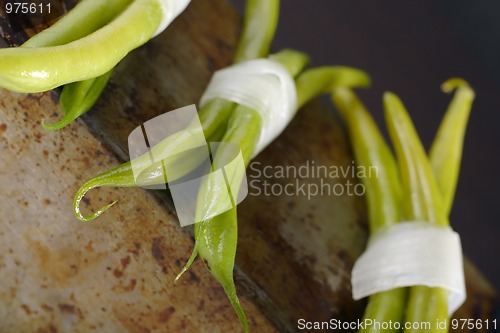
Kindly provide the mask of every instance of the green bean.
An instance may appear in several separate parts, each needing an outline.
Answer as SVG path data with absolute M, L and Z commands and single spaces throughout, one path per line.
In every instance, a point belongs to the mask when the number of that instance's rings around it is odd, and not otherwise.
M 101 28 L 110 22 L 128 6 L 134 0 L 108 0 L 104 2 L 101 0 L 85 0 L 79 2 L 76 6 L 52 26 L 42 31 L 29 39 L 20 47 L 43 47 L 64 45 L 89 35 Z
M 366 189 L 366 196 L 368 204 L 368 218 L 370 229 L 370 234 L 374 234 L 381 229 L 401 221 L 400 203 L 401 199 L 401 189 L 396 162 L 390 149 L 379 130 L 374 120 L 353 91 L 345 88 L 337 88 L 332 95 L 332 99 L 343 118 L 348 128 L 351 144 L 357 165 L 366 168 L 375 167 L 377 171 L 377 177 L 365 177 L 361 179 Z
M 80 204 L 87 192 L 96 187 L 107 187 L 111 186 L 124 187 L 128 187 L 137 186 L 131 162 L 126 163 L 98 175 L 87 181 L 80 187 L 75 196 L 73 204 L 74 213 L 79 220 L 88 222 L 96 218 L 116 203 L 115 201 L 99 209 L 89 216 L 83 216 L 80 209 Z M 217 141 L 221 138 L 226 127 L 227 119 L 234 109 L 235 103 L 220 99 L 213 99 L 200 109 L 199 115 L 205 137 L 211 141 Z M 177 153 L 181 152 L 187 147 L 191 147 L 190 137 L 175 133 L 160 142 L 160 143 L 151 149 L 156 156 L 164 157 L 173 156 Z M 161 161 L 151 164 L 148 152 L 138 158 L 134 161 L 140 170 L 144 169 L 145 178 L 141 179 L 143 185 L 150 185 L 165 184 L 165 175 L 160 172 L 152 172 L 161 167 Z M 200 164 L 193 163 L 177 169 L 181 172 L 174 177 L 168 175 L 168 180 L 173 181 L 196 168 Z
M 391 134 L 395 143 L 405 182 L 406 217 L 410 219 L 420 219 L 447 225 L 447 220 L 442 218 L 449 214 L 456 186 L 466 124 L 474 96 L 474 92 L 463 79 L 450 79 L 443 84 L 443 90 L 449 92 L 458 87 L 458 91 L 450 104 L 431 148 L 430 157 L 432 172 L 438 183 L 432 186 L 433 181 L 429 174 L 429 166 L 415 130 L 401 102 L 392 94 L 387 94 L 385 98 L 386 112 Z M 347 123 L 356 160 L 358 165 L 382 165 L 391 160 L 385 167 L 381 167 L 377 170 L 394 170 L 388 174 L 396 175 L 397 171 L 393 166 L 392 155 L 365 109 L 353 93 L 345 89 L 337 89 L 333 96 L 334 101 Z M 380 172 L 377 180 L 382 179 L 383 186 L 375 191 L 370 189 L 375 189 L 381 183 L 368 178 L 361 179 L 367 191 L 370 227 L 372 234 L 384 226 L 386 222 L 398 221 L 394 216 L 399 204 L 395 200 L 394 181 L 387 183 L 388 175 Z M 429 321 L 433 322 L 437 319 L 447 318 L 447 292 L 441 289 L 418 286 L 411 288 L 407 312 L 407 322 Z M 370 295 L 364 318 L 380 322 L 401 321 L 405 308 L 405 287 Z M 436 204 L 441 199 L 443 214 L 437 213 Z M 373 326 L 361 331 L 366 332 L 378 332 Z M 434 208 L 428 209 L 429 201 Z M 393 202 L 385 208 L 384 203 Z
M 248 324 L 236 294 L 233 276 L 233 272 L 237 243 L 237 222 L 236 207 L 229 211 L 210 219 L 195 224 L 195 245 L 193 252 L 186 265 L 177 277 L 176 282 L 190 266 L 198 254 L 207 265 L 215 279 L 222 285 L 246 332 L 248 332 Z M 240 147 L 246 167 L 249 162 L 259 136 L 261 123 L 260 115 L 254 111 L 239 105 L 230 120 L 226 133 L 221 141 L 235 143 Z M 298 75 L 308 61 L 307 57 L 300 53 L 290 50 L 285 50 L 271 57 L 285 66 L 293 77 Z M 199 193 L 203 198 L 202 202 L 207 202 L 213 207 L 219 205 L 218 199 L 219 193 L 217 189 L 221 188 L 222 184 L 204 184 Z M 337 77 L 343 77 L 343 70 L 327 71 L 332 77 L 329 82 L 337 82 Z M 242 175 L 238 175 L 233 180 L 232 188 L 238 188 Z M 307 95 L 311 98 L 322 92 L 320 88 Z M 205 212 L 208 208 L 202 207 L 198 209 Z M 216 156 L 215 161 L 221 158 Z M 207 200 L 206 196 L 212 199 Z
M 353 91 L 343 88 L 337 88 L 332 95 L 333 101 L 346 123 L 357 166 L 367 169 L 375 168 L 377 177 L 365 177 L 360 179 L 366 190 L 366 194 L 370 234 L 373 235 L 383 229 L 401 221 L 400 203 L 401 199 L 401 191 L 396 162 L 390 149 L 380 132 L 375 122 Z M 393 322 L 401 322 L 404 316 L 407 294 L 407 288 L 397 288 L 381 292 L 370 296 L 364 313 L 363 320 L 370 320 L 384 323 Z M 394 329 L 381 330 L 375 326 L 368 326 L 359 332 L 397 332 L 400 330 Z
M 384 104 L 388 129 L 393 142 L 398 159 L 400 173 L 403 191 L 403 206 L 405 217 L 409 219 L 413 219 L 425 221 L 443 226 L 449 225 L 448 220 L 442 209 L 441 197 L 430 165 L 427 156 L 409 116 L 404 106 L 397 96 L 391 93 L 384 93 Z
M 196 242 L 195 247 L 196 251 L 206 264 L 214 278 L 222 285 L 246 332 L 249 331 L 247 320 L 237 296 L 233 275 L 238 235 L 236 207 L 226 212 L 213 218 L 195 224 L 194 231 Z M 233 143 L 239 146 L 246 166 L 249 162 L 259 136 L 261 125 L 261 117 L 257 112 L 243 106 L 238 106 L 230 119 L 227 131 L 222 140 L 224 142 Z M 204 201 L 216 206 L 219 202 L 219 184 L 206 183 L 200 190 L 200 196 L 208 196 L 212 198 Z M 239 174 L 231 179 L 232 184 L 230 188 L 237 190 L 244 175 Z M 227 160 L 218 154 L 214 158 L 214 165 L 218 164 L 217 160 Z
M 228 211 L 207 220 L 203 220 L 194 226 L 195 244 L 192 254 L 182 271 L 176 277 L 176 282 L 189 268 L 197 255 L 205 262 L 211 273 L 224 289 L 244 328 L 245 332 L 249 331 L 247 320 L 237 296 L 233 275 L 237 244 L 237 220 L 236 207 Z M 240 104 L 231 116 L 222 142 L 233 143 L 239 147 L 246 167 L 249 163 L 259 138 L 262 121 L 259 113 Z M 210 209 L 226 203 L 220 200 L 220 188 L 225 188 L 225 184 L 217 184 L 205 182 L 200 189 L 199 196 L 203 199 L 197 201 L 209 204 L 197 208 L 198 216 L 203 215 Z M 286 67 L 292 76 L 296 76 L 309 61 L 308 57 L 298 51 L 286 50 L 276 54 L 272 58 Z M 237 169 L 226 171 L 230 183 L 229 188 L 237 191 L 244 176 Z M 223 164 L 229 158 L 225 156 L 226 150 L 219 150 L 216 154 L 213 165 Z
M 245 11 L 244 24 L 239 44 L 234 57 L 234 63 L 237 63 L 252 59 L 266 57 L 269 53 L 270 46 L 274 37 L 278 22 L 280 2 L 279 0 L 247 0 Z
M 397 96 L 391 93 L 384 93 L 384 100 L 387 125 L 393 142 L 398 160 L 403 192 L 403 212 L 406 219 L 413 220 L 425 221 L 440 226 L 448 226 L 449 222 L 443 210 L 441 198 L 430 164 L 418 136 L 408 115 L 402 103 Z M 423 286 L 414 286 L 410 288 L 407 308 L 406 321 L 411 323 L 420 322 L 428 322 L 433 323 L 430 332 L 446 332 L 446 329 L 441 329 L 434 323 L 448 320 L 448 311 L 447 304 L 448 292 L 441 288 L 434 288 Z M 405 332 L 418 332 L 414 329 L 405 329 Z
M 251 11 L 245 16 L 244 29 L 244 38 L 240 41 L 237 52 L 240 56 L 234 57 L 240 61 L 249 60 L 254 55 L 260 55 L 268 49 L 273 35 L 276 28 L 279 4 L 279 0 L 247 0 L 247 8 Z M 73 204 L 75 216 L 82 221 L 90 221 L 96 218 L 116 203 L 115 201 L 99 209 L 94 213 L 86 217 L 80 212 L 80 203 L 87 192 L 93 188 L 105 186 L 118 186 L 127 187 L 136 185 L 131 163 L 128 162 L 115 168 L 105 172 L 85 182 L 76 193 Z M 200 110 L 199 116 L 206 138 L 212 140 L 214 135 L 217 131 L 221 136 L 230 113 L 234 108 L 234 103 L 224 100 L 217 99 L 209 102 Z M 155 149 L 166 156 L 173 151 L 180 151 L 183 145 L 189 145 L 189 141 L 179 142 L 179 138 L 174 135 L 163 140 Z M 151 184 L 162 184 L 165 180 L 163 173 L 156 173 L 152 172 L 150 178 L 142 180 Z M 145 168 L 149 163 L 149 157 L 145 153 L 139 160 Z M 148 167 L 152 171 L 161 167 L 159 162 Z M 191 165 L 185 169 L 186 173 L 193 169 L 198 165 Z
M 42 124 L 46 130 L 56 130 L 60 129 L 74 121 L 75 119 L 89 111 L 99 98 L 111 76 L 113 70 L 111 70 L 103 75 L 87 80 L 66 84 L 63 88 L 60 98 L 60 105 L 64 115 L 62 120 L 54 124 L 47 124 L 42 120 Z
M 245 330 L 248 331 L 248 324 L 244 313 L 238 300 L 234 283 L 233 272 L 237 243 L 237 224 L 236 209 L 234 208 L 222 214 L 194 225 L 195 245 L 192 256 L 179 276 L 188 268 L 198 254 L 206 263 L 215 279 L 223 286 Z M 201 119 L 204 130 L 210 123 L 214 129 L 213 133 L 224 133 L 220 140 L 236 144 L 240 147 L 245 164 L 249 163 L 251 157 L 260 133 L 261 123 L 260 114 L 243 106 L 237 106 L 232 110 L 222 110 L 227 112 L 222 117 L 228 121 L 223 123 L 215 112 L 208 117 Z M 247 15 L 246 21 L 251 21 L 250 26 L 245 25 L 244 31 L 246 35 L 256 34 L 256 38 L 243 38 L 238 50 L 236 61 L 248 60 L 257 55 L 264 56 L 270 46 L 257 47 L 256 44 L 269 43 L 268 35 L 271 30 L 274 34 L 275 22 L 272 15 L 277 15 L 277 1 L 251 0 L 247 8 L 261 8 L 254 13 L 262 12 L 267 13 L 259 26 L 254 23 L 255 15 Z M 134 182 L 130 164 L 126 164 L 93 180 L 88 181 L 77 194 L 75 198 L 75 211 L 80 219 L 87 219 L 80 214 L 77 208 L 86 191 L 93 187 L 108 184 L 115 185 L 119 182 L 125 186 L 133 186 Z M 286 51 L 276 55 L 273 59 L 281 63 L 291 72 L 292 76 L 296 76 L 308 62 L 308 58 L 302 54 L 292 51 Z M 217 184 L 207 183 L 203 183 L 199 195 L 205 198 L 199 202 L 208 202 L 219 206 Z M 182 149 L 182 145 L 178 144 L 174 134 L 153 148 L 166 155 L 164 150 Z M 335 86 L 342 83 L 342 79 L 350 69 L 342 70 L 337 69 L 329 71 L 333 78 L 329 78 L 330 86 Z M 243 176 L 235 171 L 230 180 L 233 190 L 239 186 L 239 181 Z M 356 79 L 345 80 L 351 84 L 366 83 L 366 74 L 358 74 Z M 220 160 L 224 161 L 224 151 L 217 151 L 214 160 L 214 166 Z M 309 93 L 305 99 L 310 98 L 322 92 L 314 89 L 314 93 Z M 202 215 L 206 208 L 202 206 L 197 208 L 198 216 Z M 150 181 L 161 181 L 151 176 Z M 205 130 L 206 137 L 212 140 Z M 94 214 L 89 218 L 94 218 L 98 215 Z M 307 77 L 315 78 L 314 74 Z M 267 6 L 269 11 L 263 10 Z M 200 116 L 204 113 L 202 108 Z M 303 80 L 304 84 L 309 81 Z M 103 209 L 97 212 L 102 213 Z M 258 47 L 259 51 L 255 52 Z
M 130 4 L 133 0 L 112 0 L 105 3 L 100 0 L 87 0 L 79 3 L 75 7 L 55 24 L 34 36 L 24 43 L 21 47 L 43 47 L 64 45 L 89 35 L 109 23 Z M 42 120 L 42 125 L 49 130 L 57 130 L 67 125 L 81 115 L 87 112 L 96 102 L 106 85 L 108 81 L 112 71 L 101 76 L 83 81 L 70 83 L 64 86 L 61 94 L 60 103 L 64 118 L 56 124 L 50 125 L 46 124 Z
M 9 48 L 0 50 L 0 86 L 14 91 L 28 93 L 43 92 L 68 83 L 90 79 L 105 74 L 110 70 L 130 51 L 148 41 L 158 28 L 162 18 L 162 10 L 160 4 L 157 0 L 136 0 L 120 14 L 109 24 L 87 36 L 64 45 L 57 46 L 30 48 Z
M 429 155 L 431 166 L 439 188 L 442 197 L 444 214 L 448 215 L 451 209 L 457 182 L 462 154 L 465 131 L 475 93 L 463 79 L 454 78 L 446 81 L 442 86 L 442 90 L 446 92 L 451 92 L 455 89 L 458 89 L 450 104 L 431 147 Z
M 342 87 L 368 87 L 371 83 L 371 79 L 365 72 L 355 68 L 342 66 L 329 66 L 325 67 L 321 67 L 308 70 L 301 74 L 296 81 L 298 106 L 300 108 L 313 98 L 321 94 L 331 93 L 335 88 Z
M 279 63 L 287 69 L 287 70 L 294 78 L 298 76 L 302 71 L 309 63 L 310 59 L 308 55 L 292 49 L 285 49 L 270 55 L 269 54 L 268 59 L 269 59 Z

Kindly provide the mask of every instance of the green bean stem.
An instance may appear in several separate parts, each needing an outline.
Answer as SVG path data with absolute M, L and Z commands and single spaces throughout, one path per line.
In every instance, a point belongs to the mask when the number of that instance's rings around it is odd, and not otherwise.
M 402 103 L 397 96 L 391 93 L 384 93 L 384 104 L 388 129 L 393 142 L 398 160 L 403 192 L 403 212 L 406 218 L 410 220 L 426 221 L 439 226 L 448 226 L 449 222 L 443 210 L 440 194 L 430 164 L 414 127 Z M 433 322 L 430 332 L 445 332 L 448 330 L 440 328 L 434 323 L 449 320 L 447 304 L 448 292 L 441 288 L 434 288 L 423 286 L 414 286 L 410 288 L 405 320 L 412 323 L 419 322 Z M 419 331 L 414 329 L 405 329 L 406 333 Z

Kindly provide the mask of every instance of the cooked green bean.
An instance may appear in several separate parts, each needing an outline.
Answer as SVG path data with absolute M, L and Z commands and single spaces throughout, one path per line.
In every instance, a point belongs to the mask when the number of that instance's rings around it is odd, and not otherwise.
M 33 48 L 29 47 L 9 48 L 0 50 L 0 86 L 14 91 L 28 93 L 43 92 L 68 83 L 90 79 L 107 73 L 131 50 L 147 42 L 156 31 L 162 19 L 162 9 L 158 0 L 135 0 L 109 24 L 94 32 L 82 38 L 63 45 Z
M 300 108 L 309 101 L 320 94 L 330 94 L 335 88 L 344 87 L 368 87 L 371 83 L 371 79 L 365 72 L 355 68 L 342 66 L 327 66 L 308 70 L 301 74 L 296 83 L 297 91 L 298 108 Z
M 212 275 L 223 287 L 246 332 L 249 331 L 247 319 L 238 299 L 234 282 L 233 271 L 235 260 L 238 236 L 238 228 L 236 208 L 234 208 L 213 218 L 194 224 L 195 246 L 195 251 L 206 264 Z M 250 160 L 259 136 L 261 125 L 261 117 L 257 112 L 243 106 L 238 106 L 230 119 L 226 133 L 222 139 L 223 142 L 236 144 L 241 150 L 242 155 L 246 167 Z M 204 183 L 198 195 L 212 198 L 202 202 L 208 202 L 213 205 L 217 205 L 219 201 L 219 184 Z M 243 175 L 232 179 L 232 189 L 238 189 Z M 215 154 L 214 165 L 218 164 L 218 160 L 224 161 L 225 157 Z M 207 208 L 201 207 L 202 212 Z M 188 265 L 183 271 L 190 267 Z
M 205 221 L 195 224 L 195 246 L 192 254 L 182 272 L 177 276 L 176 281 L 187 270 L 198 254 L 206 262 L 212 274 L 224 288 L 247 333 L 248 325 L 243 311 L 237 297 L 233 277 L 233 272 L 237 243 L 237 222 L 236 207 L 227 212 Z M 245 164 L 247 167 L 260 134 L 260 115 L 256 112 L 240 105 L 235 111 L 229 123 L 227 131 L 222 141 L 236 144 L 240 147 Z M 308 61 L 307 57 L 291 50 L 287 50 L 272 57 L 275 61 L 280 61 L 290 72 L 291 76 L 297 76 Z M 220 184 L 210 186 L 205 183 L 199 192 L 202 197 L 213 196 L 213 200 L 203 198 L 203 202 L 207 202 L 217 205 L 218 192 L 211 189 L 220 188 Z M 351 69 L 329 71 L 325 71 L 330 75 L 329 82 L 335 82 L 334 86 L 339 82 L 338 78 L 346 77 L 344 71 L 351 73 Z M 322 93 L 325 89 L 320 85 L 315 85 L 316 91 L 303 83 L 300 87 L 308 87 L 308 98 L 312 98 Z M 366 77 L 360 75 L 359 81 L 352 80 L 351 83 L 362 84 L 366 83 Z M 232 188 L 238 188 L 241 178 L 235 177 Z M 202 211 L 207 210 L 203 206 Z M 302 91 L 298 90 L 298 94 Z M 216 156 L 216 160 L 220 157 Z M 301 76 L 299 75 L 297 81 Z
M 89 35 L 101 28 L 110 22 L 126 8 L 134 0 L 108 0 L 104 2 L 101 0 L 85 0 L 79 2 L 76 6 L 53 25 L 37 34 L 24 43 L 21 47 L 28 47 L 32 48 L 39 47 L 57 46 L 64 45 Z
M 105 172 L 85 182 L 76 193 L 73 204 L 75 215 L 79 220 L 88 222 L 96 218 L 118 201 L 116 201 L 98 210 L 94 213 L 88 216 L 83 216 L 80 209 L 80 203 L 87 192 L 94 188 L 106 186 L 127 187 L 137 186 L 131 162 L 126 163 Z M 200 110 L 199 115 L 205 137 L 211 141 L 217 141 L 221 138 L 226 127 L 227 119 L 234 109 L 235 103 L 220 99 L 215 99 L 210 101 Z M 182 151 L 186 147 L 191 147 L 189 139 L 191 137 L 174 134 L 163 140 L 153 148 L 156 156 L 170 156 Z M 164 184 L 166 174 L 151 172 L 161 166 L 161 161 L 150 165 L 149 152 L 134 161 L 143 166 L 148 179 L 142 179 L 143 184 Z M 180 170 L 187 174 L 200 164 L 191 164 Z M 176 179 L 170 177 L 170 182 Z M 147 170 L 152 170 L 148 174 Z M 182 176 L 182 173 L 177 176 Z
M 446 225 L 448 221 L 442 217 L 447 217 L 453 200 L 459 169 L 465 129 L 474 95 L 473 91 L 463 79 L 450 79 L 443 84 L 443 91 L 450 92 L 457 87 L 457 92 L 449 106 L 432 146 L 430 154 L 430 166 L 412 124 L 401 102 L 392 94 L 386 94 L 385 98 L 386 114 L 391 136 L 395 144 L 403 179 L 405 208 L 403 216 L 407 219 L 426 220 Z M 399 221 L 400 194 L 399 181 L 393 158 L 373 120 L 352 91 L 345 89 L 337 89 L 333 95 L 333 100 L 347 124 L 357 165 L 365 166 L 378 165 L 378 179 L 365 178 L 361 179 L 367 191 L 368 211 L 371 234 L 384 227 Z M 399 288 L 371 295 L 363 318 L 381 322 L 401 322 L 405 313 L 407 322 L 433 322 L 447 318 L 447 292 L 441 289 L 419 286 L 411 288 L 410 299 L 406 308 L 406 288 Z M 384 330 L 371 326 L 359 331 L 364 332 L 396 332 L 399 330 Z M 443 206 L 439 208 L 439 199 Z M 445 215 L 439 213 L 440 208 Z
M 105 2 L 93 0 L 87 0 L 79 3 L 66 15 L 55 24 L 32 37 L 20 47 L 44 47 L 64 45 L 89 35 L 109 23 L 127 7 L 133 0 L 114 0 Z M 57 123 L 52 125 L 46 124 L 42 121 L 43 126 L 49 130 L 57 130 L 67 125 L 81 115 L 87 112 L 96 102 L 108 81 L 112 71 L 101 76 L 83 81 L 70 83 L 64 86 L 61 94 L 60 105 L 64 116 L 62 120 Z
M 259 0 L 247 0 L 245 9 L 244 24 L 239 44 L 234 57 L 234 63 L 237 63 L 248 60 L 265 57 L 269 54 L 270 47 L 277 27 L 279 15 L 280 0 L 269 0 L 265 1 Z
M 89 111 L 99 98 L 113 72 L 111 69 L 110 71 L 98 77 L 82 81 L 66 84 L 63 88 L 60 98 L 60 105 L 63 112 L 63 119 L 54 124 L 46 124 L 45 121 L 41 121 L 44 128 L 48 130 L 58 130 L 74 121 L 75 119 Z
M 237 297 L 233 277 L 233 272 L 237 243 L 237 224 L 236 209 L 234 208 L 222 214 L 195 224 L 195 245 L 191 256 L 186 266 L 178 277 L 186 270 L 198 254 L 206 262 L 213 276 L 224 288 L 246 332 L 248 332 L 248 323 Z M 245 164 L 249 163 L 259 137 L 261 125 L 260 114 L 246 107 L 230 103 L 231 107 L 227 107 L 222 117 L 214 112 L 203 118 L 203 107 L 200 113 L 202 126 L 209 141 L 213 141 L 213 137 L 205 128 L 212 127 L 213 133 L 222 134 L 221 141 L 235 144 L 240 147 Z M 325 91 L 327 83 L 329 88 L 344 85 L 363 85 L 369 82 L 367 75 L 360 71 L 348 68 L 326 68 L 319 73 L 313 70 L 306 72 L 305 78 L 298 76 L 297 89 L 304 102 Z M 256 55 L 262 56 L 269 44 L 268 32 L 275 29 L 275 19 L 270 15 L 265 15 L 265 22 L 258 26 L 247 14 L 246 19 L 251 21 L 252 28 L 245 25 L 245 34 L 251 35 L 253 30 L 257 37 L 253 38 L 243 38 L 239 46 L 237 61 L 248 60 Z M 130 163 L 121 166 L 89 181 L 80 189 L 75 199 L 75 212 L 80 219 L 85 219 L 78 210 L 79 203 L 87 191 L 95 186 L 112 185 L 134 186 L 134 180 Z M 307 56 L 294 51 L 288 50 L 271 57 L 282 64 L 295 76 L 300 73 L 308 61 Z M 249 0 L 246 8 L 252 8 L 254 14 L 264 12 L 277 14 L 277 0 Z M 199 202 L 208 202 L 216 206 L 218 205 L 219 185 L 208 182 L 202 185 L 198 195 L 205 197 Z M 153 148 L 167 156 L 166 151 L 181 149 L 186 142 L 176 142 L 176 136 L 172 135 Z M 231 190 L 237 188 L 243 175 L 235 173 L 231 179 Z M 214 160 L 214 165 L 223 158 L 224 151 L 217 151 Z M 155 179 L 155 173 L 151 172 L 150 182 L 164 182 L 164 177 Z M 256 40 L 265 45 L 256 52 Z M 206 207 L 198 207 L 197 214 L 204 212 Z M 316 78 L 321 78 L 323 85 L 317 83 Z M 154 165 L 147 170 L 154 171 Z M 94 218 L 99 214 L 94 214 L 89 218 Z M 308 93 L 304 94 L 303 89 L 307 89 Z M 103 213 L 103 208 L 98 213 Z
M 385 93 L 384 98 L 387 125 L 393 142 L 398 160 L 403 192 L 403 209 L 404 217 L 410 220 L 425 221 L 440 226 L 449 226 L 447 217 L 443 210 L 441 197 L 428 158 L 412 123 L 402 103 L 397 96 L 391 93 Z M 406 322 L 416 323 L 421 322 L 429 322 L 434 323 L 448 320 L 448 292 L 441 288 L 421 286 L 414 286 L 410 288 L 406 314 Z M 442 329 L 436 325 L 432 325 L 430 332 L 446 332 L 446 329 Z M 405 329 L 405 332 L 419 332 L 415 329 Z
M 365 185 L 368 213 L 368 218 L 371 236 L 383 229 L 401 221 L 401 213 L 400 209 L 401 199 L 401 189 L 396 162 L 390 149 L 380 132 L 375 122 L 359 99 L 351 90 L 341 88 L 335 90 L 332 97 L 333 101 L 346 123 L 351 144 L 357 165 L 368 169 L 375 166 L 377 173 L 377 177 L 366 177 L 359 179 Z M 370 296 L 364 313 L 363 320 L 371 320 L 383 323 L 396 322 L 402 322 L 404 317 L 407 294 L 407 288 L 397 288 L 381 292 Z M 360 330 L 360 332 L 399 332 L 396 328 L 383 330 L 373 325 Z
M 462 154 L 465 131 L 471 108 L 475 96 L 474 92 L 464 80 L 455 78 L 446 81 L 442 86 L 442 90 L 446 92 L 451 92 L 456 88 L 456 93 L 451 102 L 436 135 L 430 150 L 429 156 L 434 175 L 436 179 L 442 197 L 444 214 L 448 215 L 451 209 L 457 182 Z

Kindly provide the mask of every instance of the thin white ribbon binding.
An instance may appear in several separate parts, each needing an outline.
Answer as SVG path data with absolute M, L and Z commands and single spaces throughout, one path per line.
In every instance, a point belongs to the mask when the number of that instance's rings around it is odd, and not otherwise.
M 184 11 L 189 4 L 191 0 L 160 0 L 162 7 L 163 16 L 162 21 L 160 25 L 155 33 L 152 37 L 153 38 L 155 37 L 166 29 L 176 17 Z
M 351 280 L 353 298 L 357 300 L 379 292 L 397 288 L 421 285 L 431 287 L 439 287 L 449 290 L 448 311 L 451 316 L 466 300 L 461 242 L 458 234 L 448 227 L 440 227 L 424 222 L 402 222 L 391 226 L 372 237 L 366 250 L 359 258 L 353 267 Z
M 200 101 L 200 108 L 214 98 L 222 98 L 250 108 L 258 112 L 262 118 L 262 127 L 259 139 L 253 157 L 257 155 L 276 138 L 280 135 L 293 118 L 297 107 L 297 94 L 294 80 L 285 67 L 274 61 L 267 59 L 255 59 L 230 66 L 215 72 L 207 88 Z

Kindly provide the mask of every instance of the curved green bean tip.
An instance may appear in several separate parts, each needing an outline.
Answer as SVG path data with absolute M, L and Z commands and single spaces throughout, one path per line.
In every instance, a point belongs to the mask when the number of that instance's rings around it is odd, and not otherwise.
M 91 190 L 98 187 L 103 186 L 110 184 L 114 185 L 112 181 L 103 182 L 102 176 L 105 176 L 106 174 L 101 175 L 91 179 L 86 182 L 80 187 L 75 195 L 73 203 L 73 207 L 74 213 L 77 219 L 81 221 L 88 222 L 93 220 L 99 216 L 119 201 L 116 200 L 109 204 L 99 209 L 95 212 L 89 216 L 85 216 L 81 213 L 80 206 L 81 202 L 87 193 Z
M 389 91 L 387 91 L 383 93 L 383 102 L 386 103 L 397 103 L 397 105 L 402 105 L 402 103 L 398 96 L 394 93 Z
M 198 253 L 196 249 L 196 243 L 192 253 L 190 257 L 185 265 L 181 271 L 176 277 L 174 281 L 174 284 L 178 282 L 183 275 L 190 267 L 196 258 Z
M 98 186 L 99 185 L 90 185 L 94 179 L 91 179 L 82 185 L 78 190 L 74 198 L 73 207 L 74 213 L 77 219 L 84 222 L 89 222 L 93 220 L 99 216 L 108 209 L 116 203 L 117 201 L 112 202 L 112 203 L 105 206 L 98 210 L 94 213 L 88 216 L 84 216 L 81 212 L 80 207 L 81 202 L 88 191 Z
M 473 89 L 472 89 L 468 83 L 468 82 L 463 79 L 459 78 L 451 78 L 447 80 L 441 85 L 441 90 L 446 93 L 450 93 L 454 90 L 460 88 L 467 88 L 473 93 L 474 93 Z
M 88 216 L 83 216 L 83 215 L 80 210 L 80 203 L 83 198 L 83 196 L 79 197 L 80 198 L 75 199 L 74 206 L 74 212 L 76 217 L 81 221 L 85 222 L 89 222 L 97 218 L 98 217 L 107 210 L 118 202 L 118 200 L 116 200 L 109 204 L 101 208 L 94 213 Z
M 68 125 L 78 118 L 71 114 L 65 114 L 61 120 L 53 124 L 49 124 L 45 123 L 45 119 L 42 119 L 41 124 L 44 128 L 44 129 L 53 131 L 58 130 Z
M 234 294 L 230 294 L 228 290 L 225 290 L 230 302 L 238 316 L 242 325 L 244 329 L 245 333 L 249 333 L 249 328 L 247 319 L 245 313 L 237 296 L 236 293 L 234 282 L 233 283 Z

